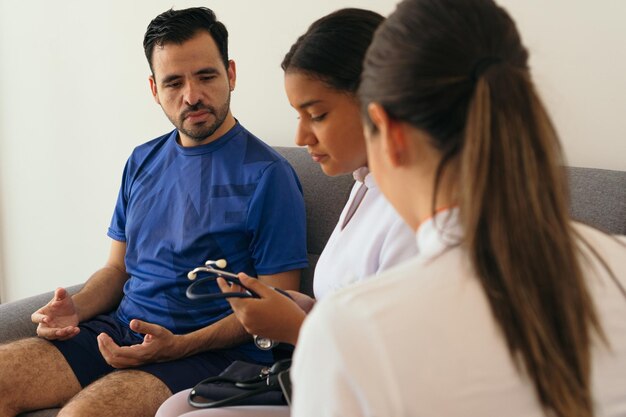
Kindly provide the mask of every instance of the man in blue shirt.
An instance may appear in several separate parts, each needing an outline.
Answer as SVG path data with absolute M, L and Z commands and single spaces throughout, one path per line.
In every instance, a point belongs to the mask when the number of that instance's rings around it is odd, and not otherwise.
M 235 359 L 267 363 L 272 361 L 271 352 L 257 349 L 225 301 L 194 302 L 185 298 L 188 271 L 210 259 L 227 259 L 229 270 L 254 275 L 270 285 L 286 289 L 298 289 L 300 269 L 306 267 L 305 216 L 301 188 L 294 171 L 283 158 L 240 125 L 230 112 L 230 96 L 236 81 L 235 63 L 228 59 L 227 30 L 207 8 L 165 11 L 150 23 L 143 43 L 152 74 L 149 79 L 152 94 L 176 129 L 135 149 L 126 164 L 118 199 L 108 233 L 113 240 L 108 263 L 89 279 L 81 291 L 70 297 L 64 289 L 58 289 L 51 301 L 32 315 L 40 338 L 25 340 L 0 348 L 0 390 L 3 394 L 0 416 L 15 415 L 21 411 L 65 405 L 61 415 L 88 415 L 151 416 L 170 394 L 191 387 L 206 377 L 218 374 Z M 214 282 L 205 291 L 220 291 Z

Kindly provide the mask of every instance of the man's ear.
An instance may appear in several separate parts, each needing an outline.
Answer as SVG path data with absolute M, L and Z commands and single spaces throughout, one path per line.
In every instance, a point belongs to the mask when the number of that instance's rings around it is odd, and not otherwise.
M 373 102 L 368 105 L 368 113 L 371 119 L 378 131 L 378 140 L 382 140 L 382 149 L 389 161 L 393 166 L 399 166 L 406 160 L 405 156 L 407 141 L 404 124 L 390 117 L 384 108 L 379 103 Z
M 156 103 L 160 105 L 161 104 L 158 96 L 158 92 L 156 82 L 154 76 L 155 75 L 150 75 L 149 78 L 149 80 L 151 92 Z
M 235 60 L 229 60 L 229 65 L 227 69 L 227 73 L 230 91 L 232 92 L 235 88 L 236 84 L 236 65 L 234 61 Z

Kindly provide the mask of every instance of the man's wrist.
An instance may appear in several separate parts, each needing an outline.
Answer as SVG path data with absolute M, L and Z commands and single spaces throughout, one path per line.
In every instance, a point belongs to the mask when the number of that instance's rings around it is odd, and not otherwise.
M 69 297 L 73 305 L 74 311 L 76 315 L 78 323 L 80 323 L 84 321 L 85 320 L 82 313 L 82 309 L 80 306 L 80 302 L 76 298 L 78 294 L 75 294 Z
M 180 335 L 180 340 L 176 342 L 183 353 L 187 356 L 214 349 L 221 349 L 228 348 L 252 341 L 252 336 L 245 331 L 242 326 L 233 314 L 229 315 L 219 321 L 208 326 L 184 335 Z
M 175 340 L 176 350 L 181 357 L 185 357 L 193 355 L 210 349 L 210 342 L 205 341 L 200 338 L 197 331 L 189 333 L 182 335 L 177 335 Z

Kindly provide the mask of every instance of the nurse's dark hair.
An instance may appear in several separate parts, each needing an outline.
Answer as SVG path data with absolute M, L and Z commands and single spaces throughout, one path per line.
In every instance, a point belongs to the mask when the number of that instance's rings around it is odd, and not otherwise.
M 467 251 L 512 358 L 519 371 L 532 381 L 538 399 L 546 416 L 593 416 L 591 385 L 591 351 L 593 335 L 606 342 L 596 309 L 582 273 L 580 257 L 583 247 L 598 255 L 578 235 L 570 220 L 567 187 L 562 150 L 554 127 L 533 85 L 527 62 L 528 55 L 511 17 L 491 0 L 404 0 L 379 29 L 367 54 L 359 94 L 364 117 L 376 141 L 376 130 L 367 114 L 367 106 L 373 102 L 380 103 L 391 120 L 404 122 L 426 133 L 442 156 L 435 178 L 435 198 L 444 170 L 456 180 L 453 198 L 457 198 L 464 235 L 463 247 Z
M 171 9 L 162 13 L 153 19 L 148 26 L 144 38 L 143 44 L 146 57 L 150 66 L 151 71 L 153 72 L 153 67 L 152 63 L 153 51 L 155 47 L 160 47 L 168 43 L 181 44 L 195 36 L 198 32 L 203 30 L 209 33 L 216 43 L 225 67 L 228 68 L 228 32 L 224 24 L 218 21 L 215 14 L 212 10 L 205 7 L 196 7 L 179 10 L 175 10 Z
M 353 8 L 346 8 L 334 12 L 319 19 L 310 25 L 307 31 L 297 39 L 283 59 L 281 66 L 285 72 L 301 72 L 322 81 L 332 88 L 343 92 L 356 93 L 359 84 L 363 66 L 363 60 L 367 49 L 370 44 L 376 29 L 384 19 L 380 14 L 368 10 Z

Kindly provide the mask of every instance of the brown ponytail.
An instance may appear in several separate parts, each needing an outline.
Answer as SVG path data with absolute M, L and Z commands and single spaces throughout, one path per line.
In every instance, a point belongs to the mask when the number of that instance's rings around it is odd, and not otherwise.
M 465 235 L 464 245 L 487 297 L 494 317 L 503 335 L 512 358 L 520 372 L 528 375 L 546 415 L 593 417 L 591 386 L 591 347 L 594 334 L 606 341 L 580 266 L 578 240 L 569 220 L 567 187 L 559 141 L 547 114 L 533 87 L 527 65 L 527 54 L 511 17 L 491 0 L 405 0 L 379 29 L 367 54 L 359 96 L 364 109 L 371 102 L 379 102 L 392 118 L 406 122 L 427 133 L 444 157 L 438 173 L 442 172 L 446 164 L 453 164 L 458 175 L 460 216 Z
M 591 330 L 603 335 L 598 318 L 580 269 L 573 232 L 569 217 L 565 175 L 561 166 L 561 153 L 557 136 L 541 103 L 535 93 L 526 71 L 495 64 L 479 79 L 469 107 L 463 149 L 461 153 L 460 208 L 468 252 L 486 293 L 493 313 L 504 334 L 511 354 L 518 365 L 523 365 L 534 385 L 542 406 L 560 416 L 593 416 L 590 365 Z

